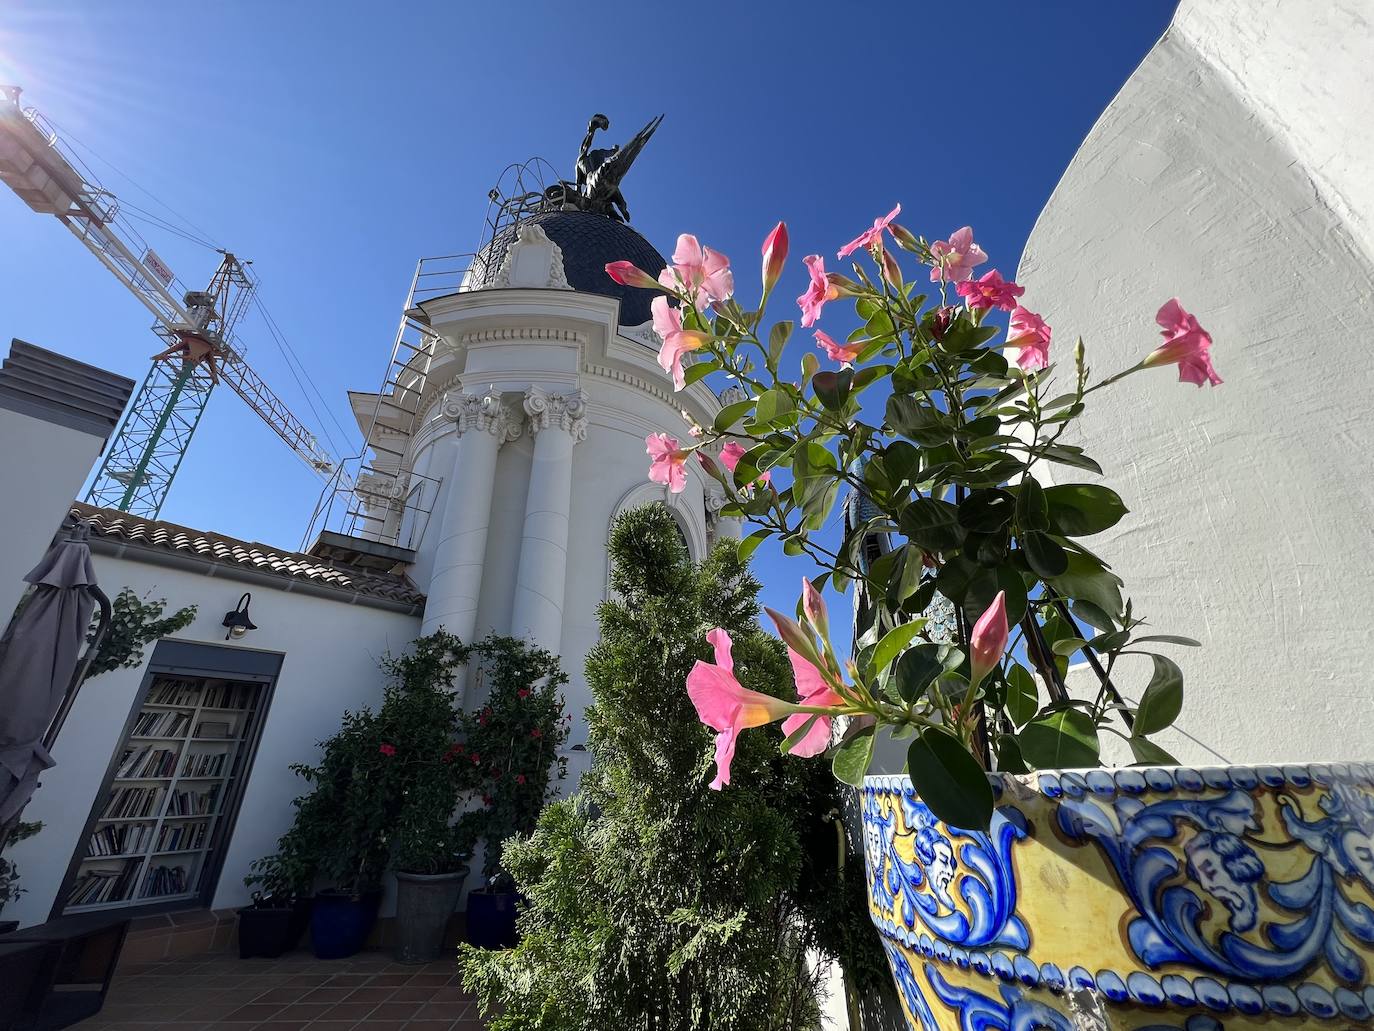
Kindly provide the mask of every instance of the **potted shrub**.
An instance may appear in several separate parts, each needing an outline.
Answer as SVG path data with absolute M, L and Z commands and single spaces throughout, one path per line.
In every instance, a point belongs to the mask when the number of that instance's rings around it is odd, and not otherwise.
M 254 862 L 252 866 L 254 873 L 244 880 L 248 886 L 259 885 L 261 890 L 252 892 L 250 905 L 237 910 L 237 931 L 240 958 L 276 958 L 297 947 L 309 921 L 311 907 L 310 888 L 314 872 L 313 864 L 289 841 L 277 854 Z
M 397 882 L 395 958 L 402 963 L 425 963 L 439 957 L 448 920 L 455 910 L 469 868 L 453 822 L 461 782 L 467 775 L 462 765 L 464 747 L 454 741 L 458 717 L 451 685 L 460 666 L 467 661 L 472 650 L 459 646 L 456 639 L 442 632 L 416 642 L 409 654 L 382 664 L 395 684 L 379 712 L 380 729 L 387 741 L 378 750 L 387 757 L 396 814 L 391 834 L 392 864 Z
M 861 786 L 871 906 L 911 1028 L 1131 1026 L 1226 1028 L 1368 1021 L 1373 1011 L 1374 770 L 1358 765 L 1182 769 L 1150 736 L 1172 724 L 1182 707 L 1182 670 L 1156 648 L 1197 642 L 1148 632 L 1109 566 L 1083 542 L 1125 516 L 1123 499 L 1099 482 L 1051 483 L 1051 469 L 1080 481 L 1101 468 L 1065 435 L 1094 393 L 1127 375 L 1174 364 L 1185 383 L 1218 385 L 1209 335 L 1175 299 L 1157 310 L 1163 341 L 1132 367 L 1094 382 L 1080 341 L 1072 350 L 1052 346 L 1050 326 L 1020 302 L 1023 289 L 990 270 L 968 227 L 930 243 L 896 224 L 897 208 L 839 251 L 871 258 L 849 277 L 826 272 L 820 255 L 805 258 L 810 284 L 798 301 L 803 326 L 814 326 L 830 301 L 851 298 L 860 326 L 838 340 L 818 329 L 797 383 L 780 370 L 791 321 L 763 329 L 763 309 L 786 260 L 787 230 L 780 223 L 763 244 L 764 303 L 750 311 L 735 301 L 727 260 L 685 236 L 660 283 L 623 261 L 606 267 L 612 278 L 665 291 L 653 304 L 663 364 L 678 386 L 718 371 L 734 379 L 742 396 L 685 444 L 662 433 L 647 438 L 651 479 L 681 491 L 686 461 L 696 459 L 728 495 L 721 514 L 751 520 L 746 553 L 770 536 L 821 567 L 804 585 L 796 619 L 770 612 L 795 671 L 796 704 L 744 690 L 734 675 L 729 634 L 712 631 L 715 661 L 696 665 L 686 683 L 700 718 L 718 732 L 716 788 L 727 784 L 736 735 L 748 728 L 783 719 L 784 750 L 800 756 L 828 755 L 839 779 Z M 832 644 L 821 590 L 853 586 L 859 598 L 854 653 L 842 659 Z M 907 775 L 864 779 L 879 733 L 904 742 Z M 1099 770 L 1103 736 L 1120 736 L 1139 767 Z M 839 541 L 821 535 L 842 489 L 857 499 Z M 1070 694 L 1064 673 L 1071 658 L 1091 668 L 1096 682 L 1084 698 Z M 916 256 L 916 274 L 902 268 L 900 251 Z
M 25 890 L 18 886 L 19 871 L 11 860 L 0 857 L 0 911 L 8 903 L 18 898 Z M 13 830 L 7 840 L 7 845 L 32 837 L 42 829 L 43 824 L 39 822 L 27 822 L 20 820 L 15 823 Z M 0 934 L 8 933 L 18 928 L 18 920 L 0 920 Z
M 515 942 L 516 890 L 501 862 L 505 842 L 513 836 L 531 834 L 554 782 L 566 776 L 566 759 L 558 751 L 567 738 L 569 717 L 564 714 L 560 689 L 567 681 L 556 656 L 512 638 L 491 636 L 472 648 L 480 687 L 488 693 L 484 704 L 462 716 L 464 743 L 456 763 L 465 771 L 465 798 L 471 808 L 458 819 L 457 830 L 461 848 L 467 852 L 484 842 L 483 884 L 467 896 L 467 941 L 482 948 L 510 947 Z

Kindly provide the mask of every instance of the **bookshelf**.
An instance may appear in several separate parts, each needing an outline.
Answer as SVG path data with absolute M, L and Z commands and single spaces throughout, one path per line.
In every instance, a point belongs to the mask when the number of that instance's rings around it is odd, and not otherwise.
M 212 859 L 228 838 L 227 804 L 243 781 L 267 685 L 225 677 L 155 674 L 116 752 L 107 785 L 93 813 L 82 858 L 77 862 L 63 913 L 70 914 L 189 901 L 200 897 Z

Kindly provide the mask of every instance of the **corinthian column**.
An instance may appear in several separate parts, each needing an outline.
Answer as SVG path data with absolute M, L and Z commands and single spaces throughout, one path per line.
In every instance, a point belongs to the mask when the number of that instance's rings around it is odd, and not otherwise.
M 571 496 L 573 447 L 586 437 L 585 398 L 581 392 L 563 395 L 550 394 L 535 385 L 526 394 L 524 405 L 535 441 L 510 631 L 558 655 L 561 647 Z
M 441 414 L 455 423 L 458 442 L 436 548 L 434 568 L 429 587 L 421 634 L 430 634 L 442 627 L 457 636 L 465 643 L 471 643 L 475 629 L 498 451 L 502 443 L 519 436 L 519 423 L 494 390 L 480 396 L 452 391 L 441 402 Z

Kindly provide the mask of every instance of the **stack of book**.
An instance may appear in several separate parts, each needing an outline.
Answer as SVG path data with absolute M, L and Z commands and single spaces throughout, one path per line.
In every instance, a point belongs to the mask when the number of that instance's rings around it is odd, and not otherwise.
M 157 840 L 156 851 L 162 852 L 197 849 L 204 844 L 208 825 L 203 822 L 196 823 L 174 823 L 163 826 Z
M 108 825 L 97 830 L 91 837 L 88 856 L 115 856 L 142 853 L 152 828 L 152 824 L 127 824 L 118 826 Z
M 209 815 L 215 811 L 215 805 L 219 790 L 219 785 L 214 785 L 202 792 L 187 791 L 173 791 L 169 797 L 166 816 Z
M 102 818 L 141 818 L 155 815 L 162 792 L 162 788 L 154 786 L 128 787 L 115 789 L 102 813 Z
M 127 899 L 131 895 L 134 881 L 141 862 L 134 861 L 125 863 L 118 867 L 107 867 L 84 870 L 77 879 L 68 900 L 70 906 L 90 905 Z
M 145 878 L 142 897 L 151 897 L 181 894 L 187 891 L 186 870 L 180 866 L 173 867 L 159 866 L 150 870 Z
M 146 699 L 149 704 L 168 705 L 195 706 L 199 700 L 200 686 L 198 682 L 193 680 L 185 680 L 169 677 L 159 677 L 151 689 Z
M 167 710 L 142 711 L 136 721 L 130 735 L 148 737 L 182 737 L 191 719 L 190 713 Z
M 181 772 L 181 777 L 208 777 L 219 776 L 224 770 L 226 755 L 222 753 L 201 753 L 187 756 Z
M 247 707 L 252 689 L 252 685 L 225 683 L 207 685 L 204 693 L 203 706 L 207 708 L 220 709 L 243 709 Z

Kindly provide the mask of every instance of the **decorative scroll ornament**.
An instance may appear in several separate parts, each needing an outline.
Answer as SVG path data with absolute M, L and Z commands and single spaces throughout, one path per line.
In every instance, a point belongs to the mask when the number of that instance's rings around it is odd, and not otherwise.
M 450 391 L 445 394 L 439 406 L 442 416 L 455 422 L 457 431 L 460 435 L 472 429 L 493 434 L 502 443 L 516 439 L 520 433 L 519 420 L 502 401 L 500 392 L 493 387 L 481 395 Z
M 501 268 L 483 288 L 505 288 L 516 287 L 573 290 L 566 277 L 563 254 L 560 247 L 548 237 L 543 228 L 538 223 L 524 223 L 519 226 L 516 239 L 507 246 Z M 522 252 L 527 249 L 534 251 L 533 266 L 521 260 Z
M 531 435 L 536 435 L 551 426 L 561 429 L 571 435 L 575 443 L 585 440 L 587 434 L 586 397 L 581 390 L 567 394 L 553 394 L 536 385 L 529 388 L 523 402 L 523 408 L 529 418 Z

